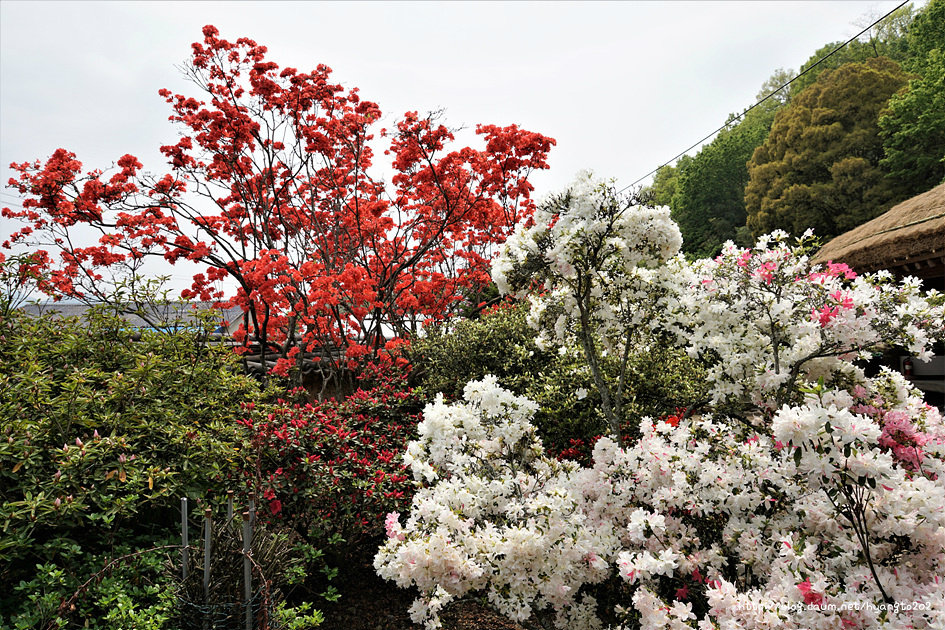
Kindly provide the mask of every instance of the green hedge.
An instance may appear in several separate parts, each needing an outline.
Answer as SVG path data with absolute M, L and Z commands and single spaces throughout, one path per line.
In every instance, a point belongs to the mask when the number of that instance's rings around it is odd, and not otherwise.
M 83 320 L 28 315 L 15 311 L 0 324 L 0 420 L 0 581 L 15 586 L 0 593 L 0 627 L 69 627 L 89 621 L 91 628 L 118 627 L 113 617 L 129 606 L 161 628 L 168 605 L 161 553 L 134 557 L 137 573 L 122 563 L 97 577 L 73 604 L 60 613 L 59 606 L 111 559 L 174 540 L 179 531 L 180 496 L 208 500 L 238 486 L 245 463 L 243 430 L 236 421 L 244 415 L 243 405 L 259 395 L 258 383 L 240 374 L 229 349 L 203 344 L 204 330 L 192 330 L 169 334 L 129 330 L 122 319 L 106 308 L 91 309 Z M 132 625 L 127 615 L 122 627 L 153 627 L 139 620 Z

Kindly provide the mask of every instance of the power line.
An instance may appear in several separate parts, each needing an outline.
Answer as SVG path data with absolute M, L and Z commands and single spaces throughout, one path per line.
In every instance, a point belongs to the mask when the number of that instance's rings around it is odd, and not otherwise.
M 22 203 L 24 199 L 16 195 L 0 192 L 0 205 L 7 207 L 11 207 L 19 209 L 24 209 Z
M 874 26 L 891 15 L 912 0 L 905 0 L 897 6 L 842 44 L 808 68 L 750 107 L 743 112 L 685 150 L 620 190 L 618 194 L 632 187 L 655 173 L 661 168 L 677 160 L 690 151 L 743 117 L 749 112 L 762 104 L 811 71 L 825 61 L 868 31 Z

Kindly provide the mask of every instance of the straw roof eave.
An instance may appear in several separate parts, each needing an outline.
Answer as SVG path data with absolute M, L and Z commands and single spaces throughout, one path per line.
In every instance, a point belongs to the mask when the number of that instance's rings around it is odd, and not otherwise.
M 909 265 L 917 268 L 942 266 L 945 255 L 945 183 L 927 192 L 900 203 L 879 217 L 833 239 L 820 249 L 813 258 L 813 262 L 825 262 L 829 260 L 846 263 L 861 273 Z

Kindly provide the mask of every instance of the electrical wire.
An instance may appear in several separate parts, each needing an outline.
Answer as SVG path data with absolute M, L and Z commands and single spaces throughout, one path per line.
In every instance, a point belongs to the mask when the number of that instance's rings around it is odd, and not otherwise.
M 901 3 L 825 56 L 811 66 L 747 109 L 741 114 L 736 116 L 725 124 L 666 162 L 657 167 L 642 177 L 621 189 L 618 194 L 625 191 L 654 174 L 662 168 L 674 162 L 692 150 L 745 116 L 749 112 L 773 97 L 803 76 L 810 72 L 819 65 L 860 37 L 879 23 L 910 2 L 912 0 L 905 0 Z

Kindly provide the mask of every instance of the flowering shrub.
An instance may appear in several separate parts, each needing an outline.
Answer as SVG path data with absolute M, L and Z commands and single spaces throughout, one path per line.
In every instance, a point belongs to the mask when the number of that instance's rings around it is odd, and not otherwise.
M 402 375 L 380 382 L 370 390 L 359 390 L 342 402 L 333 401 L 304 405 L 277 404 L 263 417 L 250 418 L 242 422 L 252 430 L 252 441 L 257 454 L 255 470 L 246 470 L 247 475 L 255 477 L 263 499 L 265 517 L 291 524 L 319 545 L 342 538 L 351 548 L 367 539 L 374 540 L 383 532 L 384 514 L 408 505 L 412 491 L 401 455 L 415 428 L 421 403 L 419 393 L 407 388 Z
M 412 620 L 435 627 L 438 623 L 437 611 L 449 601 L 475 591 L 484 591 L 493 605 L 514 620 L 525 621 L 536 610 L 570 603 L 582 583 L 599 581 L 607 576 L 607 564 L 593 553 L 616 542 L 595 539 L 614 536 L 606 527 L 599 531 L 585 523 L 579 512 L 581 495 L 569 486 L 578 465 L 568 461 L 560 462 L 545 455 L 530 420 L 537 405 L 496 386 L 494 376 L 467 385 L 464 402 L 446 405 L 441 395 L 425 409 L 424 419 L 418 427 L 419 440 L 410 443 L 405 457 L 416 481 L 424 485 L 413 498 L 410 517 L 403 527 L 393 512 L 386 522 L 388 541 L 374 559 L 379 574 L 405 587 L 416 585 L 422 592 L 411 611 Z
M 608 437 L 597 441 L 591 468 L 546 457 L 529 420 L 536 405 L 496 387 L 493 378 L 469 384 L 465 401 L 448 406 L 439 401 L 426 407 L 419 440 L 410 444 L 407 456 L 416 479 L 426 485 L 415 494 L 406 524 L 394 513 L 387 518 L 388 540 L 374 559 L 379 574 L 404 586 L 417 586 L 422 593 L 412 609 L 412 619 L 437 628 L 437 611 L 450 601 L 473 593 L 484 594 L 497 609 L 517 621 L 554 619 L 558 628 L 599 628 L 593 588 L 616 573 L 631 587 L 633 608 L 623 612 L 642 627 L 691 627 L 700 612 L 702 627 L 873 628 L 886 618 L 894 627 L 929 627 L 945 613 L 942 597 L 945 487 L 945 425 L 936 409 L 924 406 L 902 378 L 888 372 L 861 385 L 862 392 L 895 389 L 903 397 L 883 402 L 883 415 L 913 412 L 914 431 L 923 435 L 921 474 L 901 465 L 879 441 L 882 431 L 870 417 L 851 411 L 853 395 L 839 391 L 811 392 L 803 405 L 782 408 L 772 422 L 773 437 L 753 433 L 722 418 L 642 420 L 640 439 L 624 450 Z
M 760 239 L 753 249 L 741 249 L 728 242 L 716 259 L 698 261 L 690 265 L 678 259 L 669 264 L 675 289 L 661 300 L 664 326 L 676 333 L 681 344 L 694 356 L 702 356 L 714 363 L 708 374 L 714 403 L 763 408 L 769 413 L 785 403 L 799 401 L 802 383 L 816 383 L 821 376 L 838 385 L 863 377 L 852 360 L 869 357 L 872 349 L 894 341 L 926 361 L 935 335 L 941 336 L 942 296 L 922 297 L 917 279 L 895 283 L 888 272 L 859 277 L 843 263 L 812 267 L 807 256 L 814 245 L 809 232 L 796 246 L 789 246 L 787 233 L 778 232 Z
M 625 628 L 941 628 L 945 610 L 945 421 L 902 376 L 887 370 L 869 379 L 853 361 L 881 343 L 900 343 L 922 358 L 945 331 L 941 294 L 922 294 L 912 280 L 895 285 L 885 275 L 858 277 L 843 266 L 811 267 L 804 244 L 790 248 L 777 233 L 749 251 L 727 245 L 719 259 L 688 264 L 677 256 L 654 274 L 653 290 L 664 314 L 653 326 L 673 333 L 690 353 L 710 362 L 711 414 L 640 420 L 640 438 L 623 447 L 611 437 L 597 440 L 589 467 L 547 458 L 531 424 L 536 405 L 503 390 L 490 378 L 468 384 L 464 401 L 448 406 L 441 400 L 429 405 L 406 457 L 420 485 L 405 523 L 393 514 L 387 522 L 388 540 L 374 559 L 379 575 L 422 591 L 412 610 L 414 620 L 436 628 L 438 610 L 450 600 L 470 594 L 485 595 L 500 611 L 522 622 L 562 628 L 601 628 L 601 614 L 616 614 Z M 626 600 L 612 612 L 597 610 L 597 590 L 614 575 L 625 583 Z
M 634 345 L 643 346 L 652 341 L 647 335 L 639 335 L 653 310 L 655 275 L 665 261 L 678 253 L 682 242 L 678 227 L 671 221 L 668 209 L 641 206 L 635 197 L 622 198 L 612 186 L 595 179 L 588 173 L 580 173 L 568 191 L 543 202 L 536 211 L 532 223 L 520 223 L 493 264 L 492 276 L 501 293 L 528 298 L 531 303 L 530 321 L 540 330 L 538 345 L 575 343 L 580 347 L 601 398 L 601 407 L 612 434 L 619 437 L 629 354 Z M 620 358 L 616 385 L 609 382 L 602 367 L 601 351 Z M 528 290 L 538 286 L 543 290 L 529 294 Z

